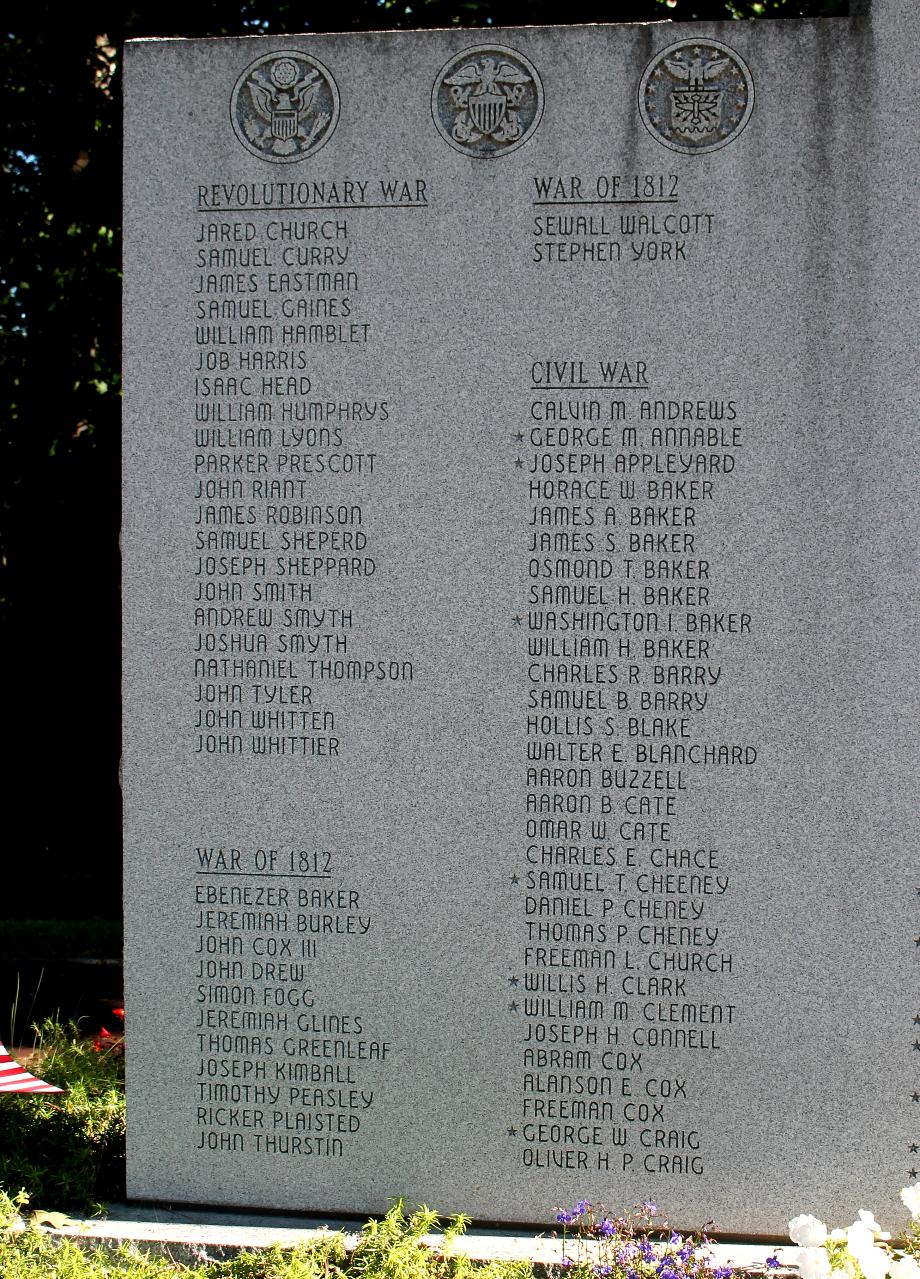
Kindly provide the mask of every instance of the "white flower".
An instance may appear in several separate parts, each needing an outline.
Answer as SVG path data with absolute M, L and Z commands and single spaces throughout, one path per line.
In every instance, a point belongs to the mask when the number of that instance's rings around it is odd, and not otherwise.
M 866 1279 L 884 1279 L 892 1256 L 886 1249 L 877 1247 L 875 1243 L 874 1232 L 866 1218 L 872 1220 L 871 1214 L 861 1215 L 861 1219 L 847 1229 L 847 1247 L 849 1252 L 856 1261 Z
M 863 1225 L 869 1229 L 877 1237 L 883 1240 L 890 1240 L 891 1236 L 890 1232 L 884 1232 L 875 1218 L 872 1212 L 864 1209 L 860 1209 L 858 1214 L 859 1224 Z
M 876 1247 L 871 1247 L 860 1253 L 857 1258 L 861 1270 L 866 1279 L 884 1279 L 888 1273 L 891 1257 L 888 1252 Z
M 810 1214 L 802 1214 L 789 1222 L 788 1227 L 790 1239 L 804 1249 L 808 1249 L 818 1247 L 824 1243 L 827 1238 L 827 1228 L 825 1224 Z
M 830 1260 L 823 1247 L 812 1247 L 802 1247 L 796 1258 L 796 1263 L 801 1279 L 829 1279 L 831 1272 Z M 814 1217 L 807 1220 L 815 1221 Z
M 836 1242 L 845 1241 L 846 1237 L 846 1231 L 841 1228 L 835 1228 L 829 1235 L 830 1240 Z
M 915 1257 L 905 1255 L 894 1260 L 889 1263 L 889 1274 L 895 1279 L 920 1279 L 920 1264 Z
M 900 1197 L 905 1206 L 914 1218 L 920 1218 L 920 1182 L 904 1187 L 900 1192 Z

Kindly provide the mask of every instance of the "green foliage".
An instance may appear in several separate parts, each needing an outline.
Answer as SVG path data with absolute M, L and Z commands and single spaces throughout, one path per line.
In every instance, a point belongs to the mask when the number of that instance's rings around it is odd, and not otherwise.
M 451 1219 L 437 1248 L 425 1246 L 421 1236 L 434 1232 L 438 1216 L 424 1206 L 407 1216 L 400 1201 L 380 1221 L 370 1220 L 361 1231 L 356 1248 L 348 1254 L 344 1234 L 331 1232 L 291 1250 L 275 1246 L 260 1252 L 244 1252 L 231 1260 L 188 1267 L 128 1244 L 115 1251 L 79 1246 L 67 1240 L 57 1241 L 34 1229 L 0 1236 L 0 1272 L 4 1279 L 46 1279 L 51 1273 L 58 1279 L 163 1279 L 180 1275 L 193 1279 L 464 1279 L 534 1279 L 534 1268 L 526 1262 L 477 1263 L 450 1253 L 451 1245 L 467 1224 L 465 1217 Z M 5 1202 L 15 1211 L 15 1201 L 0 1193 L 0 1225 Z
M 231 1261 L 210 1263 L 197 1272 L 196 1279 L 345 1279 L 347 1271 L 343 1266 L 347 1259 L 344 1235 L 330 1231 L 325 1238 L 290 1249 L 284 1249 L 277 1245 L 260 1252 L 243 1252 Z
M 8 1193 L 0 1185 L 0 1237 L 16 1223 L 23 1209 L 29 1203 L 29 1198 L 25 1191 L 21 1190 L 15 1194 Z
M 737 1279 L 731 1267 L 717 1264 L 713 1259 L 706 1234 L 687 1235 L 669 1230 L 654 1204 L 647 1202 L 622 1215 L 610 1215 L 601 1205 L 581 1200 L 570 1210 L 562 1209 L 557 1214 L 557 1222 L 562 1225 L 563 1257 L 569 1279 Z M 666 1242 L 652 1243 L 654 1233 L 666 1236 Z M 767 1265 L 779 1265 L 774 1257 Z
M 31 1070 L 67 1090 L 61 1094 L 15 1094 L 0 1096 L 0 1186 L 22 1188 L 38 1207 L 84 1212 L 95 1212 L 101 1203 L 124 1193 L 125 1125 L 123 1058 L 116 1047 L 100 1049 L 96 1043 L 81 1040 L 77 1026 L 62 1027 L 48 1020 L 39 1027 L 39 1050 L 29 1064 Z
M 68 1240 L 55 1240 L 33 1228 L 20 1233 L 0 1238 L 0 1274 L 7 1279 L 90 1279 L 175 1279 L 177 1274 L 197 1275 L 201 1273 L 177 1265 L 169 1259 L 150 1255 L 133 1245 L 126 1245 L 112 1253 L 101 1248 L 87 1249 Z

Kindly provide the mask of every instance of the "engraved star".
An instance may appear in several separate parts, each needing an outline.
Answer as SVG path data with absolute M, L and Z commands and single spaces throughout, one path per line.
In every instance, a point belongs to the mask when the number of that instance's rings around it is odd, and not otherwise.
M 523 468 L 524 462 L 520 457 L 516 459 L 515 464 L 517 468 Z
M 523 620 L 521 615 L 515 615 L 513 619 L 513 624 L 517 626 L 522 625 Z
M 920 936 L 918 936 L 915 940 L 915 946 L 920 947 Z
M 910 1153 L 920 1153 L 920 1146 L 916 1143 L 911 1143 L 908 1149 Z
M 920 1040 L 915 1040 L 912 1046 L 914 1050 L 920 1051 Z
M 920 1092 L 914 1092 L 911 1096 L 911 1100 L 916 1103 L 920 1103 Z
M 522 432 L 518 432 L 512 437 L 515 442 L 522 443 L 524 442 L 524 435 Z
M 508 1128 L 507 1133 L 509 1137 L 515 1137 L 517 1134 L 517 1129 L 512 1126 Z
M 516 975 L 512 975 L 508 980 L 510 985 L 516 986 L 519 984 L 519 980 Z
M 509 1011 L 515 1012 L 518 1011 L 519 1007 L 518 1003 L 515 1001 L 513 999 L 509 1005 Z
M 516 874 L 512 874 L 511 878 L 511 882 L 514 886 L 519 883 L 519 878 Z
M 918 1174 L 916 1168 L 909 1169 L 908 1177 L 915 1180 Z
M 913 1024 L 918 1025 L 920 1025 L 920 1014 L 916 1014 L 918 1015 L 915 1015 L 913 1020 Z

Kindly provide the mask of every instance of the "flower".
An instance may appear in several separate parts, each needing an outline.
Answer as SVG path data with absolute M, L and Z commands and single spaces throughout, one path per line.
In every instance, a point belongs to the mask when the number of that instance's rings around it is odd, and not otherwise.
M 765 1263 L 768 1269 L 776 1269 L 780 1267 L 780 1262 L 777 1256 L 774 1255 L 767 1258 Z
M 904 1205 L 914 1218 L 920 1218 L 920 1183 L 916 1183 L 901 1189 L 900 1193 L 900 1197 Z
M 597 1228 L 602 1235 L 609 1237 L 616 1233 L 616 1223 L 606 1216 L 599 1224 Z
M 831 1272 L 830 1261 L 826 1251 L 822 1247 L 816 1246 L 806 1246 L 801 1248 L 795 1260 L 801 1279 L 827 1279 Z M 814 1217 L 808 1220 L 815 1221 Z
M 877 1237 L 883 1240 L 890 1240 L 891 1236 L 889 1232 L 882 1231 L 880 1225 L 875 1219 L 873 1213 L 864 1209 L 860 1209 L 858 1214 L 859 1224 L 863 1225 L 869 1229 Z
M 825 1224 L 810 1214 L 802 1214 L 789 1222 L 788 1227 L 790 1238 L 803 1249 L 809 1249 L 819 1247 L 827 1240 L 827 1228 Z
M 889 1273 L 893 1279 L 920 1279 L 920 1263 L 914 1256 L 904 1255 L 889 1262 Z
M 887 1273 L 890 1255 L 886 1250 L 876 1247 L 875 1242 L 874 1218 L 864 1210 L 860 1212 L 860 1219 L 847 1229 L 847 1247 L 852 1257 L 856 1260 L 865 1279 L 883 1279 Z

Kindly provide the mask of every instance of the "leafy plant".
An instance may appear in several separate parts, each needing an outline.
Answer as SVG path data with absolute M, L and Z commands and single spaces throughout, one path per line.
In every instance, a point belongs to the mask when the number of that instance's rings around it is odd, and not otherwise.
M 684 1235 L 667 1229 L 664 1221 L 655 1222 L 659 1212 L 654 1204 L 646 1202 L 625 1215 L 611 1216 L 600 1206 L 581 1199 L 572 1210 L 562 1209 L 557 1214 L 557 1222 L 562 1225 L 563 1265 L 574 1279 L 602 1279 L 609 1276 L 613 1279 L 732 1279 L 733 1271 L 729 1266 L 717 1266 L 713 1260 L 709 1240 L 705 1233 Z M 665 1232 L 665 1240 L 657 1245 L 651 1239 L 651 1231 Z
M 233 1259 L 190 1267 L 146 1251 L 132 1244 L 113 1250 L 56 1239 L 34 1228 L 0 1238 L 0 1273 L 4 1279 L 91 1279 L 174 1279 L 177 1274 L 193 1279 L 384 1279 L 453 1279 L 474 1274 L 476 1279 L 534 1279 L 534 1269 L 528 1262 L 474 1262 L 450 1249 L 467 1224 L 464 1217 L 453 1217 L 434 1248 L 422 1238 L 434 1232 L 439 1219 L 431 1210 L 423 1207 L 407 1215 L 400 1200 L 380 1221 L 371 1220 L 364 1226 L 350 1254 L 343 1233 L 329 1232 L 292 1250 L 276 1246 L 258 1252 L 244 1252 Z M 23 1200 L 0 1196 L 0 1212 L 7 1203 L 13 1216 Z
M 22 1190 L 14 1195 L 10 1194 L 0 1187 L 0 1235 L 11 1228 L 19 1219 L 21 1211 L 29 1201 L 28 1195 Z
M 118 1039 L 85 1041 L 74 1023 L 64 1027 L 48 1019 L 38 1027 L 39 1046 L 28 1066 L 42 1077 L 65 1088 L 62 1094 L 4 1095 L 0 1100 L 0 1185 L 21 1187 L 35 1203 L 74 1211 L 95 1212 L 101 1203 L 124 1193 L 125 1123 L 123 1059 Z

